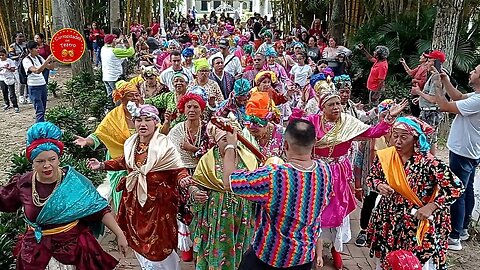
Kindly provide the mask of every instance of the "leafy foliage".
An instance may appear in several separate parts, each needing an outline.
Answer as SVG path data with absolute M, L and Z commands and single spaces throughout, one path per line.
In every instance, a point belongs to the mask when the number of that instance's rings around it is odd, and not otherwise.
M 47 91 L 52 93 L 54 97 L 58 97 L 58 95 L 59 85 L 57 81 L 51 80 L 48 82 L 47 89 L 49 90 Z
M 12 255 L 13 250 L 17 236 L 25 230 L 25 224 L 22 218 L 22 215 L 19 209 L 19 211 L 15 213 L 0 213 L 0 218 L 0 269 L 15 269 L 15 259 Z

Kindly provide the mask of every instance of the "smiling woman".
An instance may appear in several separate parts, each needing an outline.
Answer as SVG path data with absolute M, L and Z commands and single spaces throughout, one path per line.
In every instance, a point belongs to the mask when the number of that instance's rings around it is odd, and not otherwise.
M 107 253 L 103 251 L 90 228 L 101 222 L 116 234 L 120 250 L 124 254 L 127 247 L 127 241 L 121 229 L 115 221 L 107 202 L 95 189 L 89 179 L 79 173 L 72 167 L 61 168 L 59 159 L 62 154 L 64 146 L 60 139 L 62 135 L 60 128 L 49 122 L 41 122 L 33 125 L 27 132 L 27 143 L 26 156 L 33 165 L 33 171 L 12 178 L 9 183 L 4 186 L 0 187 L 0 212 L 15 212 L 22 207 L 28 228 L 26 233 L 18 240 L 17 247 L 15 251 L 17 269 L 102 269 L 114 269 L 119 262 Z

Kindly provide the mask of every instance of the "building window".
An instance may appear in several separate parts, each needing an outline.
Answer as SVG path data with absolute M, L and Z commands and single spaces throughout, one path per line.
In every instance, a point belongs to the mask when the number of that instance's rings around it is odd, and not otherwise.
M 213 1 L 213 8 L 215 9 L 221 5 L 221 1 Z
M 204 0 L 202 0 L 201 3 L 201 11 L 208 11 L 208 2 Z

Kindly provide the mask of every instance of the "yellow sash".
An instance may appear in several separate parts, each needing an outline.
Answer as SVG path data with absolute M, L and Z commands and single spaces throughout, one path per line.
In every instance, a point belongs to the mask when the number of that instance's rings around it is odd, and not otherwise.
M 79 222 L 79 220 L 76 220 L 72 222 L 63 226 L 51 229 L 46 230 L 42 230 L 42 235 L 52 235 L 61 233 L 66 232 L 70 230 L 76 226 Z M 30 226 L 28 226 L 29 230 L 34 230 L 34 228 Z
M 124 148 L 123 148 L 125 141 L 129 138 L 131 134 L 129 129 L 127 123 L 126 117 L 124 109 L 124 105 L 119 105 L 107 114 L 101 122 L 94 133 L 102 142 L 106 146 L 109 151 L 112 158 L 116 158 L 124 154 Z
M 423 203 L 413 191 L 409 185 L 402 161 L 394 146 L 385 149 L 379 150 L 377 152 L 378 157 L 385 175 L 388 185 L 394 189 L 397 192 L 420 208 L 424 206 Z M 429 220 L 425 219 L 419 223 L 416 235 L 418 245 L 421 246 L 426 233 L 430 227 Z M 438 193 L 438 188 L 436 187 L 434 193 L 428 203 L 433 202 Z
M 349 141 L 367 131 L 370 126 L 365 124 L 356 118 L 346 113 L 342 113 L 340 117 L 340 121 L 338 121 L 334 128 L 327 132 L 321 139 L 316 142 L 316 147 L 323 148 L 334 145 L 337 145 L 344 142 Z M 323 123 L 319 123 L 320 125 Z
M 215 148 L 212 148 L 205 154 L 201 157 L 193 175 L 193 178 L 196 184 L 209 189 L 220 192 L 225 192 L 223 183 L 223 179 L 218 178 L 215 167 L 216 162 L 214 154 Z M 247 150 L 242 147 L 238 147 L 238 152 L 241 159 L 244 163 L 247 169 L 250 171 L 257 169 L 258 165 L 256 157 L 251 152 Z

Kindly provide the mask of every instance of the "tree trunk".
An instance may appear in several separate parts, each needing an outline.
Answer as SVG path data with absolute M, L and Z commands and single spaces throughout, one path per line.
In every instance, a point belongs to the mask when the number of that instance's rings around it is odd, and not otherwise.
M 110 12 L 110 32 L 111 32 L 113 28 L 121 28 L 121 19 L 120 4 L 120 0 L 110 0 L 109 8 Z
M 443 0 L 437 2 L 437 11 L 433 33 L 432 48 L 442 50 L 446 55 L 446 62 L 442 65 L 451 73 L 457 40 L 459 18 L 462 10 L 464 0 Z
M 84 16 L 82 6 L 79 0 L 59 0 L 58 2 L 59 6 L 58 10 L 61 15 L 64 28 L 68 27 L 76 30 L 83 34 L 84 20 Z M 88 53 L 84 53 L 81 59 L 76 62 L 72 64 L 72 75 L 74 76 L 84 72 L 94 73 L 91 65 L 90 58 Z
M 52 11 L 52 25 L 53 30 L 52 37 L 54 33 L 63 28 L 63 20 L 62 13 L 60 7 L 60 1 L 62 0 L 53 0 L 51 1 Z
M 330 35 L 334 38 L 339 45 L 344 43 L 343 37 L 345 25 L 345 0 L 333 0 L 332 11 L 331 20 L 329 24 L 329 31 Z

